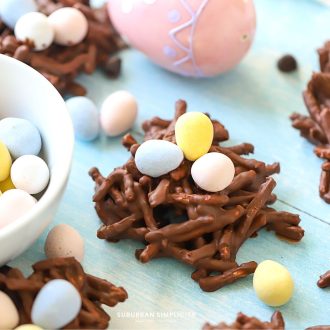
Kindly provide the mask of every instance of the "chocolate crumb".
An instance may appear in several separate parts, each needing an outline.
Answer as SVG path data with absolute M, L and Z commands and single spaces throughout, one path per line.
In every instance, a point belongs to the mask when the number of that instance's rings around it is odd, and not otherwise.
M 291 55 L 287 54 L 289 55 L 285 55 L 278 60 L 277 65 L 278 69 L 283 72 L 287 73 L 295 71 L 297 68 L 298 67 L 296 59 Z
M 245 277 L 254 272 L 257 264 L 253 261 L 237 265 L 236 260 L 237 252 L 247 239 L 256 236 L 257 232 L 263 228 L 274 231 L 277 235 L 295 241 L 301 241 L 305 231 L 299 226 L 300 216 L 285 212 L 277 211 L 269 206 L 276 201 L 276 197 L 272 192 L 276 184 L 271 175 L 280 171 L 279 163 L 268 165 L 263 162 L 241 156 L 251 153 L 254 149 L 251 144 L 246 143 L 231 147 L 224 147 L 220 143 L 229 139 L 228 132 L 220 122 L 213 120 L 214 138 L 210 151 L 222 153 L 228 156 L 234 163 L 236 172 L 233 182 L 221 192 L 209 193 L 200 189 L 192 180 L 190 172 L 193 162 L 184 160 L 178 168 L 160 178 L 151 178 L 139 172 L 136 166 L 134 156 L 140 144 L 130 135 L 123 136 L 123 146 L 131 152 L 131 158 L 121 167 L 117 168 L 105 178 L 97 168 L 92 168 L 89 173 L 95 183 L 95 193 L 93 197 L 96 211 L 103 223 L 97 233 L 98 238 L 114 242 L 124 239 L 134 239 L 146 245 L 135 253 L 137 259 L 145 263 L 155 258 L 166 257 L 174 258 L 193 267 L 194 271 L 191 276 L 204 291 L 214 291 Z M 174 129 L 177 119 L 186 112 L 187 105 L 185 101 L 179 100 L 176 104 L 174 120 L 166 120 L 156 117 L 146 121 L 142 124 L 146 139 L 162 139 L 175 143 L 175 134 Z
M 323 288 L 329 287 L 330 285 L 330 271 L 327 271 L 326 273 L 320 276 L 320 278 L 317 283 L 318 287 Z
M 285 323 L 281 312 L 277 311 L 272 315 L 270 322 L 264 322 L 254 317 L 249 317 L 242 313 L 239 313 L 234 323 L 230 324 L 225 324 L 227 323 L 222 322 L 217 325 L 213 326 L 207 323 L 203 326 L 202 330 L 231 330 L 229 329 L 238 330 L 242 329 L 249 330 L 260 330 L 264 329 L 271 330 L 285 330 Z

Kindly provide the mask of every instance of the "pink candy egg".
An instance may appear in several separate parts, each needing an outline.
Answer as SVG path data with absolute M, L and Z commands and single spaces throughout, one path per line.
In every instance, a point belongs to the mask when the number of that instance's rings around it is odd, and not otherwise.
M 145 53 L 152 61 L 169 70 L 183 75 L 196 77 L 213 76 L 229 70 L 239 63 L 249 49 L 254 38 L 256 23 L 256 18 L 253 0 L 124 0 L 109 0 L 108 7 L 111 18 L 116 28 L 130 44 Z
M 86 18 L 82 12 L 75 8 L 68 7 L 64 7 L 53 12 L 48 18 L 49 21 L 54 30 L 55 34 L 54 40 L 57 44 L 65 46 L 70 46 L 75 45 L 79 43 L 86 37 L 88 30 L 88 22 Z

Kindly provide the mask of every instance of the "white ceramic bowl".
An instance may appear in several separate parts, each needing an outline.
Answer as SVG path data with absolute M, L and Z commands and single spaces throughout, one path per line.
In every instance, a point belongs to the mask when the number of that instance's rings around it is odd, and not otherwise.
M 25 64 L 4 55 L 0 55 L 0 118 L 11 117 L 18 117 L 28 119 L 37 126 L 40 131 L 43 142 L 43 157 L 50 168 L 51 176 L 49 186 L 38 202 L 31 211 L 16 221 L 0 229 L 0 265 L 11 260 L 23 252 L 37 239 L 53 218 L 66 185 L 70 170 L 74 143 L 74 137 L 72 123 L 64 102 L 61 96 L 53 86 L 39 73 Z

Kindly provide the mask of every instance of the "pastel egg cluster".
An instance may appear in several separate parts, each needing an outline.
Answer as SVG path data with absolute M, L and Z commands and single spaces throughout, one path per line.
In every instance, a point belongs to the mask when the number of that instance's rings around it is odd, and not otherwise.
M 134 96 L 126 91 L 122 90 L 110 94 L 103 102 L 99 112 L 97 107 L 93 101 L 86 97 L 82 97 L 80 96 L 71 98 L 65 102 L 68 108 L 73 124 L 76 138 L 83 141 L 91 141 L 97 138 L 102 130 L 106 135 L 112 137 L 120 135 L 130 129 L 133 125 L 136 119 L 138 108 L 137 102 Z
M 49 47 L 53 42 L 62 46 L 72 46 L 81 42 L 86 36 L 88 32 L 88 21 L 82 12 L 76 8 L 68 7 L 61 8 L 55 11 L 48 17 L 38 11 L 38 7 L 35 0 L 0 0 L 0 15 L 3 21 L 14 30 L 15 35 L 17 39 L 23 42 L 27 41 L 33 43 L 34 51 L 42 51 Z
M 36 198 L 32 196 L 40 193 L 45 189 L 48 184 L 50 176 L 49 168 L 44 160 L 38 156 L 41 150 L 42 142 L 40 134 L 38 130 L 32 123 L 27 120 L 19 118 L 5 118 L 0 121 L 0 229 L 19 218 L 28 212 L 37 202 Z
M 50 280 L 46 285 L 44 285 L 37 295 L 32 306 L 31 317 L 33 324 L 25 324 L 15 328 L 19 323 L 19 315 L 16 306 L 9 296 L 4 292 L 0 291 L 0 308 L 1 312 L 0 325 L 0 329 L 30 330 L 55 329 L 61 328 L 73 320 L 77 316 L 81 309 L 82 302 L 80 294 L 73 284 L 68 281 L 61 279 Z
M 177 168 L 185 158 L 190 161 L 194 162 L 191 169 L 191 175 L 196 184 L 202 189 L 209 192 L 217 192 L 226 188 L 233 180 L 235 173 L 235 168 L 233 163 L 230 158 L 223 154 L 216 152 L 209 152 L 210 148 L 212 144 L 214 131 L 212 123 L 208 116 L 200 112 L 190 112 L 179 117 L 175 127 L 175 132 L 176 144 L 163 140 L 150 140 L 143 143 L 137 150 L 135 157 L 136 166 L 141 173 L 153 177 L 158 177 L 164 175 Z

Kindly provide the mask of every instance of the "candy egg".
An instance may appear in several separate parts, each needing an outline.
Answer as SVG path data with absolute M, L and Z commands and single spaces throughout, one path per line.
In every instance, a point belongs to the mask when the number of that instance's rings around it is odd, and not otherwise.
M 215 152 L 211 152 L 204 155 L 195 161 L 192 166 L 191 170 L 191 174 L 193 179 L 198 186 L 205 190 L 209 192 L 217 192 L 222 190 L 226 188 L 233 180 L 235 173 L 235 168 L 233 163 L 230 158 L 223 154 Z
M 39 292 L 32 306 L 31 317 L 33 323 L 46 329 L 57 329 L 61 328 L 73 320 L 79 312 L 81 308 L 81 298 L 79 293 L 75 287 L 68 281 L 60 279 L 56 279 L 48 282 Z
M 10 169 L 12 164 L 12 160 L 9 152 L 6 146 L 3 142 L 0 141 L 0 183 L 5 180 L 9 176 L 10 172 Z
M 31 155 L 24 155 L 15 160 L 12 166 L 11 171 L 11 177 L 12 181 L 16 188 L 23 190 L 30 194 L 36 194 L 44 190 L 48 184 L 50 175 L 48 167 L 44 160 L 37 156 Z
M 253 0 L 215 0 L 211 1 L 205 0 L 178 0 L 164 1 L 142 0 L 112 0 L 107 3 L 112 22 L 117 30 L 135 47 L 145 53 L 152 61 L 169 70 L 183 75 L 197 77 L 212 76 L 226 71 L 234 67 L 244 56 L 250 48 L 255 34 L 256 18 Z
M 180 165 L 184 158 L 183 154 L 181 150 L 177 145 L 165 140 L 149 140 L 141 144 L 141 145 L 137 150 L 135 156 L 135 162 L 138 169 L 141 173 L 153 177 L 158 177 L 166 174 L 175 169 Z
M 17 39 L 21 41 L 29 41 L 33 42 L 34 50 L 41 51 L 47 48 L 52 44 L 54 37 L 54 31 L 47 18 L 48 17 L 39 12 L 32 12 L 24 15 L 20 17 L 15 26 L 14 34 Z
M 100 129 L 99 120 L 99 114 L 97 109 L 93 101 L 86 97 L 73 97 L 66 101 L 66 104 L 71 116 L 73 124 L 76 137 L 81 140 L 86 141 L 90 141 L 95 139 L 99 134 Z
M 177 144 L 182 150 L 184 154 L 187 159 L 193 161 L 197 159 L 208 152 L 211 146 L 213 140 L 213 136 L 214 132 L 212 123 L 210 119 L 204 114 L 200 112 L 188 112 L 179 117 L 176 123 L 175 128 L 175 135 Z
M 294 283 L 292 278 L 288 270 L 282 265 L 274 261 L 270 260 L 265 260 L 259 264 L 255 271 L 253 278 L 253 285 L 255 292 L 259 299 L 269 306 L 280 306 L 285 304 L 289 301 L 293 294 L 294 287 Z
M 54 42 L 60 45 L 66 46 L 70 46 L 75 45 L 79 43 L 86 37 L 88 30 L 88 22 L 86 18 L 83 13 L 79 10 L 75 8 L 68 7 L 64 7 L 57 10 L 52 13 L 48 18 L 49 21 L 55 32 Z
M 133 95 L 126 91 L 117 91 L 106 98 L 103 103 L 101 107 L 100 116 L 101 126 L 105 133 L 109 136 L 115 136 L 119 135 L 123 133 L 132 127 L 135 121 L 137 114 L 137 101 Z
M 12 29 L 14 29 L 16 24 L 16 23 L 20 17 L 27 13 L 39 11 L 36 3 L 35 0 L 0 0 L 0 16 L 2 21 L 8 26 Z
M 0 229 L 6 225 L 18 219 L 32 209 L 36 202 L 36 199 L 30 195 L 26 192 L 19 189 L 13 189 L 5 192 L 0 196 Z
M 0 291 L 0 316 L 1 314 L 0 321 L 0 329 L 12 329 L 16 327 L 18 325 L 19 321 L 19 315 L 16 307 L 11 299 L 7 294 L 2 291 Z
M 14 329 L 15 330 L 43 330 L 42 328 L 36 325 L 32 324 L 26 324 L 22 325 Z
M 40 151 L 41 147 L 41 137 L 39 132 L 37 128 L 31 123 L 27 120 L 18 118 L 5 118 L 0 121 L 0 140 L 4 142 L 9 150 L 9 151 L 14 160 L 15 159 L 21 156 L 29 154 L 32 155 L 38 155 Z
M 84 241 L 80 235 L 75 229 L 70 226 L 66 224 L 60 224 L 51 229 L 51 230 L 48 234 L 45 244 L 45 253 L 48 258 L 67 257 L 74 257 L 80 262 L 82 262 L 84 255 Z
M 15 188 L 14 184 L 13 184 L 10 176 L 8 176 L 5 180 L 0 182 L 0 191 L 3 192 L 4 192 L 11 189 L 15 189 Z M 1 159 L 1 155 L 0 157 Z M 1 167 L 1 163 L 0 165 Z

